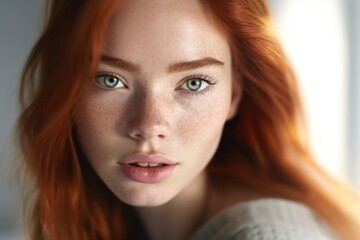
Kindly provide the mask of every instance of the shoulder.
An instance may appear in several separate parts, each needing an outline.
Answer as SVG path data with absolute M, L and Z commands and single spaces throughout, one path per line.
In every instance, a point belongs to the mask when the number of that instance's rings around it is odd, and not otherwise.
M 290 240 L 325 240 L 336 239 L 331 234 L 329 229 L 308 207 L 301 203 L 282 199 L 260 199 L 237 204 L 221 212 L 213 218 L 207 223 L 194 235 L 193 240 L 210 239 L 226 239 L 249 240 L 254 240 L 258 239 L 267 240 L 283 239 Z

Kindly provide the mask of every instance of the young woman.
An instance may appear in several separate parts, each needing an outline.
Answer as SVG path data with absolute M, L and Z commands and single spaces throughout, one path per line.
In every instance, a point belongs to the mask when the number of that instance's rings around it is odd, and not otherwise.
M 265 2 L 260 0 L 230 0 L 226 1 L 196 0 L 123 0 L 86 0 L 80 1 L 54 0 L 47 5 L 48 15 L 44 31 L 34 48 L 25 67 L 20 89 L 20 97 L 23 109 L 19 122 L 19 135 L 23 156 L 29 194 L 28 207 L 29 239 L 247 239 L 360 239 L 360 221 L 359 198 L 350 190 L 329 177 L 312 159 L 306 147 L 301 120 L 300 104 L 295 80 L 290 67 L 272 31 L 270 18 Z

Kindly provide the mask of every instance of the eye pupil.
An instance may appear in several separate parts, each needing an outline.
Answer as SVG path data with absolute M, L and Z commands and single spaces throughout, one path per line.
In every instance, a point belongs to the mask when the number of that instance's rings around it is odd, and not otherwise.
M 192 91 L 196 91 L 200 89 L 202 84 L 202 81 L 199 79 L 192 79 L 186 82 L 188 88 Z
M 116 86 L 119 80 L 116 78 L 112 76 L 107 76 L 106 78 L 105 76 L 104 83 L 106 86 L 111 88 Z

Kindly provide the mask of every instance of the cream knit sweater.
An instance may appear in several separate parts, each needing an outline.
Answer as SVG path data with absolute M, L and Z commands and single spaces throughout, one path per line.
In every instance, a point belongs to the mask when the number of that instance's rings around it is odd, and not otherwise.
M 224 210 L 199 229 L 191 239 L 194 240 L 270 240 L 331 240 L 338 239 L 327 225 L 307 207 L 301 203 L 280 199 L 262 199 L 258 200 L 240 203 L 228 209 Z

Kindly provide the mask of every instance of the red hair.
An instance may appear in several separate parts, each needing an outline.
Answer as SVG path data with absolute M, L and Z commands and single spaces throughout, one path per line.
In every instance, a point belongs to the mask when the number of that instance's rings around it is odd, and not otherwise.
M 29 220 L 28 221 L 30 239 L 122 239 L 129 237 L 131 224 L 128 218 L 133 215 L 105 186 L 88 164 L 78 145 L 73 129 L 77 113 L 81 102 L 88 93 L 95 75 L 101 53 L 103 37 L 109 19 L 119 2 L 111 0 L 85 0 L 79 1 L 57 0 L 48 4 L 48 19 L 43 33 L 33 49 L 25 66 L 20 87 L 20 100 L 23 110 L 18 122 L 20 143 L 24 161 L 24 170 L 31 182 L 31 198 L 28 207 Z M 334 180 L 313 161 L 302 137 L 300 102 L 293 73 L 272 31 L 266 3 L 260 0 L 240 0 L 216 1 L 204 1 L 204 7 L 209 9 L 212 14 L 214 22 L 228 37 L 233 56 L 233 66 L 242 78 L 243 96 L 236 117 L 226 124 L 219 148 L 209 167 L 209 172 L 230 174 L 243 185 L 268 193 L 269 195 L 293 199 L 303 202 L 320 214 L 344 239 L 360 239 L 360 214 L 359 199 L 352 191 Z

